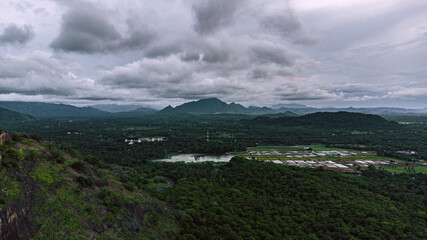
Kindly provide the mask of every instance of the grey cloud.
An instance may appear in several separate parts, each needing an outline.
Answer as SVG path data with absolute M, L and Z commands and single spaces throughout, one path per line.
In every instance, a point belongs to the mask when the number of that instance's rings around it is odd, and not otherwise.
M 174 54 L 178 53 L 182 51 L 182 47 L 178 42 L 178 45 L 175 41 L 174 43 L 169 43 L 163 44 L 165 43 L 149 46 L 144 52 L 144 56 L 148 58 L 167 57 L 173 54 Z
M 255 68 L 249 76 L 250 78 L 257 79 L 263 79 L 268 77 L 268 72 L 263 70 L 264 69 Z
M 193 5 L 193 9 L 195 14 L 195 21 L 194 30 L 199 33 L 203 35 L 212 33 L 218 30 L 222 27 L 224 27 L 232 23 L 236 11 L 245 4 L 246 0 L 204 0 Z
M 268 63 L 272 62 L 281 65 L 290 66 L 294 65 L 296 60 L 300 57 L 298 53 L 292 52 L 284 47 L 283 46 L 269 43 L 259 43 L 251 47 L 251 50 L 253 54 L 253 60 L 258 61 L 264 63 Z
M 16 10 L 17 11 L 23 12 L 25 13 L 27 9 L 30 9 L 34 6 L 30 3 L 25 1 L 18 1 L 16 2 L 10 3 Z
M 225 43 L 216 42 L 208 41 L 201 39 L 198 41 L 190 41 L 186 48 L 185 55 L 188 56 L 184 59 L 191 59 L 192 57 L 196 58 L 194 60 L 200 60 L 196 57 L 199 57 L 202 61 L 210 63 L 225 62 L 229 59 L 230 53 L 232 50 L 227 47 Z
M 128 29 L 128 35 L 130 35 L 126 38 L 122 39 L 122 44 L 121 42 L 120 47 L 124 48 L 135 49 L 142 48 L 146 46 L 157 37 L 156 33 L 152 30 L 147 27 L 140 19 L 136 18 L 130 18 L 132 19 L 128 19 L 127 23 Z
M 174 54 L 180 55 L 181 60 L 186 62 L 199 61 L 203 61 L 209 63 L 213 63 L 224 62 L 228 61 L 233 51 L 227 44 L 219 39 L 214 39 L 216 40 L 195 37 L 190 39 L 172 41 L 172 42 L 161 43 L 152 46 L 146 49 L 144 56 L 148 58 L 167 57 Z
M 346 94 L 346 96 L 373 96 L 380 95 L 384 90 L 388 88 L 387 86 L 377 84 L 361 83 L 346 83 L 344 84 L 336 84 L 329 86 L 325 86 L 331 91 L 340 92 Z
M 106 72 L 100 81 L 104 84 L 108 85 L 114 88 L 127 89 L 138 89 L 146 92 L 151 96 L 166 98 L 174 98 L 193 99 L 197 97 L 210 96 L 225 96 L 232 93 L 242 87 L 239 83 L 235 83 L 228 78 L 219 77 L 213 69 L 204 69 L 205 63 L 201 61 L 195 62 L 186 62 L 174 55 L 164 59 L 144 59 L 134 63 L 121 67 Z
M 45 10 L 47 9 L 41 8 L 37 8 L 33 10 L 33 13 L 37 15 L 40 15 L 45 16 L 49 15 L 47 11 Z
M 311 36 L 303 30 L 303 27 L 300 21 L 293 11 L 289 8 L 280 12 L 269 15 L 264 16 L 261 20 L 261 25 L 266 28 L 273 32 L 277 33 L 284 38 L 289 39 L 296 44 L 307 45 L 311 45 L 316 43 L 316 39 L 312 36 Z
M 54 49 L 69 52 L 94 53 L 103 53 L 122 50 L 129 50 L 143 48 L 155 38 L 156 34 L 142 23 L 131 20 L 127 20 L 127 25 L 128 31 L 126 36 L 120 33 L 114 24 L 114 19 L 110 16 L 111 12 L 103 11 L 90 4 L 75 4 L 70 6 L 69 11 L 63 16 L 61 30 L 59 36 L 49 45 Z
M 201 57 L 200 53 L 194 52 L 186 52 L 181 55 L 181 60 L 188 62 L 197 61 L 198 61 L 202 58 Z
M 387 97 L 392 98 L 412 98 L 423 97 L 427 97 L 427 88 L 425 87 L 412 87 L 408 88 L 405 88 L 393 91 L 388 92 L 386 95 Z
M 194 87 L 182 86 L 174 86 L 170 88 L 166 88 L 152 89 L 150 92 L 155 95 L 160 97 L 167 98 L 179 98 L 183 99 L 192 100 L 203 98 L 214 97 L 224 97 L 233 93 L 237 88 L 230 88 L 230 86 L 224 85 L 205 86 L 201 84 Z
M 117 97 L 99 96 L 74 96 L 66 98 L 68 99 L 83 100 L 100 101 L 107 100 L 118 101 L 122 101 L 127 99 L 127 97 Z
M 35 34 L 33 30 L 32 26 L 27 24 L 20 27 L 15 24 L 9 24 L 3 31 L 0 35 L 0 45 L 3 44 L 24 44 L 28 42 L 34 38 Z
M 190 39 L 179 40 L 171 39 L 154 44 L 144 51 L 144 58 L 138 61 L 103 72 L 99 84 L 121 89 L 134 89 L 144 92 L 150 96 L 162 98 L 174 98 L 191 99 L 210 96 L 223 97 L 236 94 L 241 91 L 252 94 L 258 92 L 256 82 L 265 85 L 274 85 L 274 80 L 281 76 L 292 76 L 298 74 L 299 68 L 310 67 L 310 60 L 305 58 L 302 54 L 291 50 L 280 44 L 262 40 L 242 38 L 231 38 L 227 36 L 219 35 L 214 38 L 206 37 L 197 37 Z M 265 95 L 270 90 L 264 90 Z
M 49 54 L 44 52 L 36 52 L 24 57 L 0 56 L 0 93 L 6 94 L 11 93 L 17 93 L 27 95 L 35 95 L 39 94 L 46 95 L 68 96 L 86 88 L 88 83 L 85 81 L 77 78 L 70 70 L 67 63 L 53 57 Z
M 150 89 L 170 84 L 183 83 L 181 82 L 191 77 L 192 72 L 189 67 L 184 64 L 176 57 L 171 57 L 164 60 L 154 59 L 144 59 L 128 65 L 116 68 L 110 71 L 105 72 L 103 77 L 101 78 L 101 82 L 108 85 L 123 88 L 131 88 Z
M 328 100 L 337 100 L 341 98 L 341 95 L 334 94 L 322 89 L 320 89 L 312 88 L 308 86 L 304 86 L 304 88 L 298 88 L 292 87 L 280 92 L 277 92 L 276 95 L 277 96 L 282 100 L 297 101 L 301 101 Z

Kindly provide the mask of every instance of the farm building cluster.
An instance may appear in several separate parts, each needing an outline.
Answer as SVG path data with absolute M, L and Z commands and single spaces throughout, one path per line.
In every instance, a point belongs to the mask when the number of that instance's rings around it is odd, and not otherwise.
M 273 151 L 249 151 L 248 154 L 258 156 L 263 155 L 261 156 L 270 155 L 281 155 L 285 156 L 289 158 L 309 158 L 314 157 L 335 156 L 344 156 L 342 157 L 348 156 L 357 155 L 357 153 L 348 151 L 298 151 L 280 152 L 275 150 Z M 364 152 L 362 153 L 366 153 L 368 152 Z
M 316 150 L 306 147 L 302 147 L 298 149 L 295 147 L 290 147 L 287 150 L 286 147 L 278 147 L 276 148 L 265 149 L 259 148 L 254 148 L 249 150 L 243 154 L 246 158 L 250 159 L 270 162 L 278 164 L 315 168 L 321 167 L 328 170 L 333 170 L 347 172 L 356 172 L 360 169 L 369 167 L 370 165 L 379 166 L 391 166 L 399 163 L 391 159 L 377 157 L 376 153 L 363 151 L 347 150 L 340 150 L 334 149 L 328 150 L 326 147 L 321 150 Z
M 135 143 L 150 142 L 158 142 L 165 141 L 165 138 L 163 137 L 148 137 L 146 138 L 130 139 L 125 139 L 125 143 L 129 143 L 127 144 L 132 145 Z
M 327 161 L 305 160 L 266 160 L 268 161 L 279 164 L 291 165 L 298 166 L 310 167 L 314 168 L 323 167 L 340 170 L 349 169 L 351 169 L 358 166 L 363 167 L 367 167 L 370 165 L 381 166 L 385 166 L 391 164 L 391 162 L 389 161 L 382 161 L 360 160 L 356 160 L 352 163 L 349 161 L 338 163 L 333 161 L 327 160 Z

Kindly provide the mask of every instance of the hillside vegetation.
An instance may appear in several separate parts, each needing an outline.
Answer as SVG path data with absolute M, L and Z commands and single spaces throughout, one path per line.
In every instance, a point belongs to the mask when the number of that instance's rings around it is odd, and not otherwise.
M 71 150 L 67 152 L 58 149 L 48 142 L 41 142 L 27 137 L 14 134 L 13 141 L 9 141 L 6 145 L 0 145 L 0 153 L 1 157 L 0 166 L 0 239 L 172 239 L 180 232 L 175 219 L 182 214 L 153 197 L 126 181 L 126 176 L 132 174 L 133 169 L 117 168 L 109 170 L 95 157 L 88 156 L 83 158 L 77 153 Z
M 12 111 L 2 108 L 0 108 L 0 122 L 7 121 L 19 121 L 34 120 L 34 118 L 28 115 L 22 114 Z

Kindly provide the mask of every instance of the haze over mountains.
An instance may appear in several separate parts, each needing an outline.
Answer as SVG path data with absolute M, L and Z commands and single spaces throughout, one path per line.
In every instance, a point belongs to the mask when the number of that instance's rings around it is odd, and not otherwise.
M 369 108 L 315 108 L 297 104 L 280 104 L 274 105 L 270 108 L 266 107 L 258 107 L 252 106 L 246 107 L 237 103 L 227 103 L 215 98 L 209 98 L 196 101 L 191 101 L 175 107 L 168 106 L 159 111 L 151 108 L 134 105 L 96 105 L 84 107 L 78 107 L 70 105 L 35 102 L 0 102 L 0 108 L 4 108 L 0 113 L 0 118 L 4 120 L 8 119 L 13 120 L 18 119 L 29 120 L 33 117 L 38 118 L 56 118 L 79 117 L 131 117 L 157 114 L 162 115 L 205 114 L 231 114 L 254 115 L 267 115 L 273 117 L 293 116 L 302 115 L 319 112 L 342 112 L 340 111 L 382 115 L 390 115 L 403 114 L 414 115 L 427 114 L 427 109 L 416 109 L 394 108 L 385 107 Z

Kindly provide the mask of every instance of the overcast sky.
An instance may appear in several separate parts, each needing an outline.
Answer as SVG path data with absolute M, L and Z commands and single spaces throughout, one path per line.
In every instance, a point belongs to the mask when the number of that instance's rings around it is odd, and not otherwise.
M 283 103 L 298 103 L 313 106 L 352 106 L 356 107 L 389 106 L 423 108 L 427 106 L 427 1 L 421 0 L 234 0 L 80 0 L 2 0 L 0 4 L 0 100 L 39 101 L 80 105 L 117 103 L 121 104 L 130 103 L 156 107 L 175 105 L 200 98 L 217 97 L 227 102 L 235 101 L 247 105 L 266 106 Z

